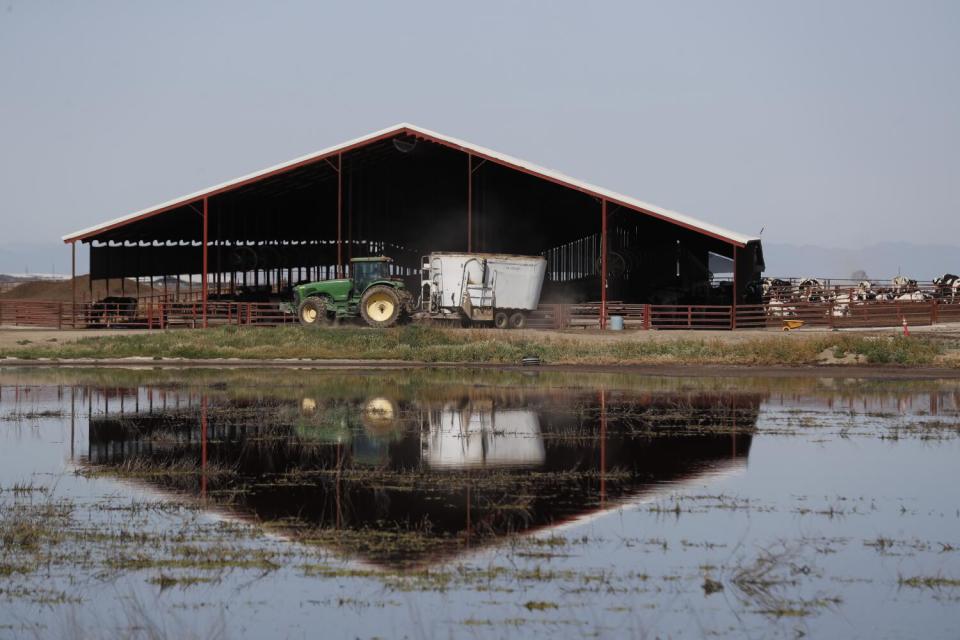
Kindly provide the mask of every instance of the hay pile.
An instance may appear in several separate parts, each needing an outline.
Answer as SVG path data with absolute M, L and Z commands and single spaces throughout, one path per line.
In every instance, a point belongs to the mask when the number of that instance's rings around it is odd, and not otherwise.
M 25 282 L 5 292 L 0 294 L 0 298 L 8 299 L 58 301 L 68 302 L 72 300 L 72 283 L 70 279 L 54 281 L 33 281 Z M 108 293 L 105 280 L 94 280 L 93 295 L 94 300 L 100 300 L 108 296 L 136 296 L 137 286 L 135 280 L 127 279 L 125 283 L 125 294 L 121 290 L 121 283 L 119 279 L 111 279 Z M 77 287 L 77 302 L 90 302 L 89 276 L 84 275 L 76 277 Z M 155 290 L 143 281 L 140 286 L 140 295 L 144 296 L 153 293 L 160 294 L 163 290 Z

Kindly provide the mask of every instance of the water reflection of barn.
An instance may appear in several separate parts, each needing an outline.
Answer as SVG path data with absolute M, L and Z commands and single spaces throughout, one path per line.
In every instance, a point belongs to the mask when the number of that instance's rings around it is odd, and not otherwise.
M 385 562 L 419 561 L 454 552 L 466 542 L 489 541 L 513 533 L 540 529 L 594 513 L 640 496 L 659 485 L 682 481 L 742 464 L 748 453 L 761 399 L 757 394 L 658 393 L 637 395 L 624 392 L 540 391 L 500 389 L 474 390 L 442 399 L 390 401 L 371 415 L 367 400 L 301 398 L 299 402 L 192 401 L 180 411 L 146 411 L 90 418 L 88 463 L 176 469 L 177 473 L 151 475 L 149 481 L 159 487 L 204 495 L 215 504 L 230 496 L 230 511 L 265 521 L 285 521 L 293 529 L 343 529 L 358 531 L 386 528 L 425 533 L 436 542 L 418 558 L 371 554 L 369 559 Z M 460 461 L 450 446 L 462 449 Z

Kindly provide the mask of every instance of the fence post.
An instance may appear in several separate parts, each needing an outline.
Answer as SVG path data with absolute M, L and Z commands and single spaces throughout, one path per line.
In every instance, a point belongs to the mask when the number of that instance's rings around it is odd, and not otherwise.
M 688 306 L 687 309 L 687 320 L 688 328 L 692 327 L 692 306 Z
M 737 326 L 737 308 L 736 303 L 730 307 L 730 326 L 731 330 L 736 330 Z
M 63 310 L 63 303 L 59 301 L 57 309 L 57 326 L 58 330 L 62 330 Z
M 932 326 L 938 322 L 938 305 L 936 299 L 931 299 L 931 308 L 930 312 L 931 324 Z

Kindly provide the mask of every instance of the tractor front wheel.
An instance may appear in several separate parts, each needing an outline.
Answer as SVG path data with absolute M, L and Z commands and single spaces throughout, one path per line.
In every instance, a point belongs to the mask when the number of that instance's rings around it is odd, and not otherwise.
M 370 326 L 380 328 L 393 326 L 397 321 L 401 311 L 401 302 L 397 291 L 392 287 L 384 285 L 377 285 L 369 288 L 361 297 L 360 311 L 363 318 Z
M 299 305 L 297 314 L 300 324 L 306 327 L 311 327 L 316 328 L 322 326 L 328 325 L 332 323 L 332 311 L 328 310 L 326 300 L 318 297 L 308 297 Z

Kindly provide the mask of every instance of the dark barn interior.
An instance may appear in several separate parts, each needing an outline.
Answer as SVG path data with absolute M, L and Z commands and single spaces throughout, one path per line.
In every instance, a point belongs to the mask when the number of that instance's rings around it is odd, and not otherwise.
M 633 303 L 729 305 L 751 303 L 764 264 L 759 239 L 742 236 L 573 180 L 498 153 L 404 124 L 355 141 L 164 205 L 64 237 L 67 243 L 90 242 L 90 279 L 133 278 L 153 283 L 195 278 L 207 299 L 264 299 L 283 295 L 292 284 L 346 274 L 351 257 L 386 254 L 395 260 L 395 269 L 417 292 L 420 257 L 434 251 L 466 251 L 542 255 L 549 261 L 542 302 L 580 302 L 607 299 Z M 711 274 L 710 264 L 729 264 L 729 274 Z M 607 276 L 606 293 L 600 283 L 605 265 Z

